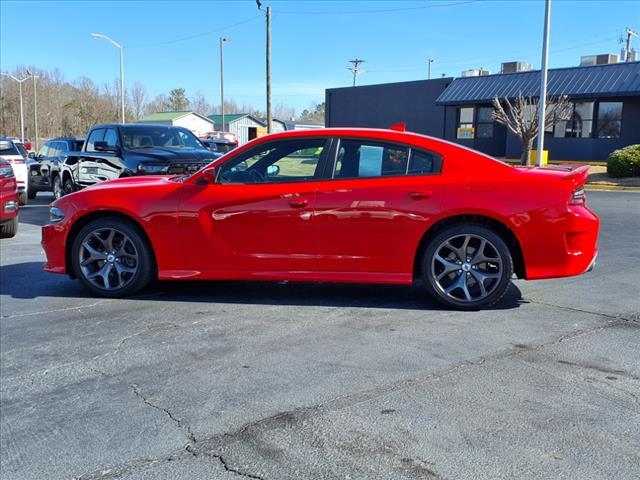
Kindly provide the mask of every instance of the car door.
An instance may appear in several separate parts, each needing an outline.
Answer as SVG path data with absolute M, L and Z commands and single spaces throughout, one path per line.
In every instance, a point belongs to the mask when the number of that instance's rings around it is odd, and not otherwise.
M 415 250 L 430 221 L 441 209 L 442 187 L 439 176 L 442 160 L 438 154 L 411 147 L 407 145 L 364 139 L 340 138 L 334 149 L 334 163 L 329 180 L 319 183 L 315 206 L 315 229 L 318 248 L 318 262 L 320 270 L 332 272 L 362 272 L 406 275 L 412 273 Z
M 104 142 L 109 146 L 115 147 L 119 146 L 119 142 L 116 128 L 97 128 L 92 130 L 88 139 L 85 150 L 88 155 L 81 155 L 76 165 L 76 177 L 80 186 L 85 187 L 103 181 L 119 178 L 122 169 L 119 154 L 108 151 L 99 151 L 96 147 L 96 142 Z
M 327 138 L 314 137 L 263 142 L 247 151 L 231 157 L 216 168 L 217 180 L 213 183 L 191 186 L 179 207 L 181 232 L 183 236 L 183 251 L 190 267 L 197 270 L 222 270 L 260 272 L 299 272 L 317 269 L 313 224 L 313 209 L 318 179 L 329 150 Z

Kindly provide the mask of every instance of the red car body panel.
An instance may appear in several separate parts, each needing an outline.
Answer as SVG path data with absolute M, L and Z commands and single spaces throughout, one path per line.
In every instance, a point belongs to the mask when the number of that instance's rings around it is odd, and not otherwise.
M 3 159 L 0 159 L 0 168 L 7 169 L 11 173 L 7 176 L 0 174 L 0 224 L 8 221 L 16 217 L 19 212 L 17 182 L 12 170 L 11 163 Z
M 516 238 L 524 265 L 524 275 L 528 280 L 583 274 L 595 260 L 599 220 L 586 206 L 568 204 L 573 192 L 586 181 L 587 167 L 572 170 L 560 168 L 515 168 L 453 143 L 410 133 L 388 130 L 348 129 L 326 129 L 322 130 L 285 132 L 257 139 L 229 153 L 191 177 L 181 180 L 164 177 L 134 177 L 102 183 L 57 200 L 53 205 L 65 211 L 64 221 L 43 227 L 43 246 L 47 255 L 46 271 L 68 274 L 69 233 L 82 221 L 108 211 L 127 216 L 139 224 L 147 235 L 155 253 L 159 279 L 253 279 L 410 284 L 414 279 L 416 254 L 427 231 L 438 222 L 460 215 L 486 217 L 503 225 Z M 318 179 L 306 182 L 239 184 L 216 184 L 204 181 L 218 165 L 265 141 L 313 136 L 369 139 L 399 143 L 437 152 L 443 160 L 440 174 L 348 179 Z

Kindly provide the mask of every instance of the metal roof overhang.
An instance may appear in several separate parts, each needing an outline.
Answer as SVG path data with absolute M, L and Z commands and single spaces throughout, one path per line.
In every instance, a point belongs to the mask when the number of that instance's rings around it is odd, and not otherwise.
M 625 63 L 556 69 L 549 70 L 548 74 L 547 95 L 552 96 L 567 95 L 572 98 L 590 98 L 640 96 L 640 62 Z M 494 97 L 514 99 L 519 95 L 537 97 L 539 93 L 540 83 L 540 71 L 532 71 L 506 74 L 499 74 L 480 77 L 468 77 L 456 78 L 435 101 L 439 105 L 457 105 L 491 103 Z

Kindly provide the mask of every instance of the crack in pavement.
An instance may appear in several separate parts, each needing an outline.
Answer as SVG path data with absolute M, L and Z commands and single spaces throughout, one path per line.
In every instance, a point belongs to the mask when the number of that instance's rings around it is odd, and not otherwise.
M 324 402 L 309 406 L 305 406 L 282 412 L 246 424 L 233 431 L 220 433 L 196 441 L 195 437 L 188 426 L 186 436 L 194 443 L 174 452 L 186 451 L 192 456 L 198 458 L 202 455 L 217 458 L 226 470 L 248 478 L 263 480 L 265 478 L 245 472 L 230 466 L 221 454 L 215 452 L 237 441 L 243 441 L 244 435 L 252 435 L 249 431 L 266 427 L 267 429 L 276 428 L 283 422 L 292 423 L 323 410 L 337 410 L 357 406 L 375 399 L 379 399 L 403 389 L 440 379 L 462 369 L 487 364 L 549 347 L 577 337 L 625 324 L 634 320 L 586 311 L 580 311 L 608 319 L 606 324 L 574 330 L 560 335 L 547 342 L 531 345 L 519 344 L 495 353 L 464 361 L 440 370 L 374 387 L 370 389 L 338 396 Z M 135 395 L 142 399 L 145 404 L 163 412 L 184 431 L 184 424 L 169 411 L 150 402 L 140 393 L 135 384 L 129 384 Z M 119 471 L 124 468 L 130 471 L 157 460 L 147 460 L 146 463 L 134 462 L 112 471 Z M 115 378 L 124 383 L 118 376 L 95 370 L 98 373 Z M 555 305 L 543 304 L 560 309 L 579 310 Z M 83 480 L 103 477 L 78 477 Z
M 82 309 L 91 308 L 107 302 L 112 299 L 103 299 L 89 304 L 85 304 L 77 306 L 55 309 L 33 312 L 22 313 L 10 315 L 4 315 L 0 317 L 0 318 L 5 319 L 10 319 L 30 316 L 39 315 L 46 315 L 46 314 L 63 312 L 76 310 L 78 311 L 82 311 Z
M 633 317 L 628 317 L 622 314 L 615 315 L 572 307 L 543 302 L 529 298 L 524 298 L 523 296 L 523 300 L 533 304 L 542 305 L 560 309 L 575 312 L 582 313 L 604 317 L 609 318 L 615 320 L 623 320 L 628 322 L 632 322 L 636 323 L 640 322 L 640 318 L 637 314 L 632 316 Z

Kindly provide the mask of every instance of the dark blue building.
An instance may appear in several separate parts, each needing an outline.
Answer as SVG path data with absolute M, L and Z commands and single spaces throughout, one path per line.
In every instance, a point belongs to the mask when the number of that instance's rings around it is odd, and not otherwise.
M 536 97 L 539 93 L 540 70 L 473 77 L 450 78 L 331 89 L 326 91 L 326 127 L 367 127 L 386 128 L 395 123 L 405 123 L 409 130 L 453 141 L 498 157 L 519 158 L 521 151 L 519 140 L 503 126 L 492 120 L 492 102 L 495 97 L 513 99 L 519 95 Z M 640 143 L 640 62 L 623 63 L 555 69 L 548 70 L 548 96 L 568 95 L 573 104 L 573 114 L 570 120 L 562 121 L 545 132 L 545 146 L 551 160 L 605 160 L 612 151 L 627 145 Z

